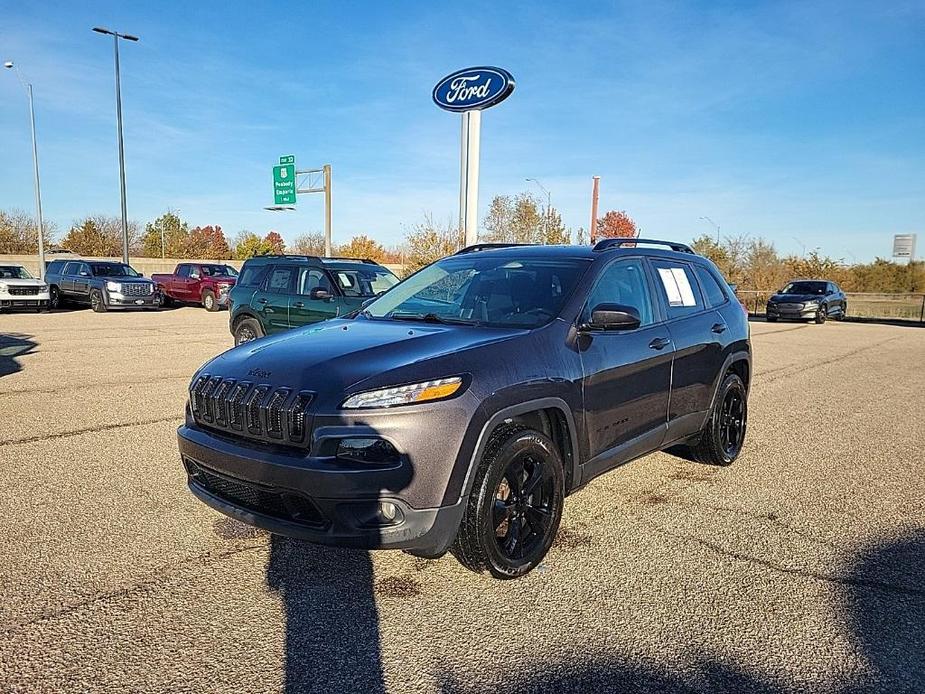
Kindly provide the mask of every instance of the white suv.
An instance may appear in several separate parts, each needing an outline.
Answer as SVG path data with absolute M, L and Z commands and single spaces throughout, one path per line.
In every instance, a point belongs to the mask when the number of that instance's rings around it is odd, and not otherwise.
M 33 308 L 37 311 L 48 310 L 49 306 L 49 289 L 47 284 L 40 280 L 35 278 L 21 265 L 0 265 L 0 311 L 7 308 L 20 307 Z

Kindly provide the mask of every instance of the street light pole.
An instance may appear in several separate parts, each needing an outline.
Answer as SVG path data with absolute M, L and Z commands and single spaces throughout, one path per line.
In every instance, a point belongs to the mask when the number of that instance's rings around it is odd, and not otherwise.
M 701 216 L 699 219 L 707 222 L 715 228 L 717 237 L 716 238 L 716 242 L 718 247 L 720 244 L 720 226 L 717 224 L 710 218 L 706 216 Z
M 45 272 L 44 249 L 44 227 L 41 200 L 40 179 L 38 159 L 32 84 L 25 81 L 20 72 L 13 62 L 9 61 L 4 64 L 5 68 L 14 70 L 19 80 L 26 90 L 28 96 L 30 115 L 32 148 L 34 171 L 34 189 L 38 230 L 38 249 L 39 265 L 38 278 L 43 280 Z
M 547 203 L 545 219 L 545 230 L 546 242 L 548 242 L 551 217 L 550 218 L 551 210 L 551 194 L 536 178 L 526 178 L 525 181 L 530 182 L 534 182 L 546 195 L 547 199 Z
M 115 87 L 117 118 L 117 136 L 119 160 L 121 201 L 121 212 L 123 247 L 123 263 L 128 264 L 129 260 L 128 247 L 128 231 L 125 176 L 121 96 L 120 64 L 119 57 L 119 38 L 135 42 L 139 41 L 138 37 L 131 35 L 123 34 L 96 26 L 93 31 L 98 33 L 112 36 L 114 44 L 115 78 Z

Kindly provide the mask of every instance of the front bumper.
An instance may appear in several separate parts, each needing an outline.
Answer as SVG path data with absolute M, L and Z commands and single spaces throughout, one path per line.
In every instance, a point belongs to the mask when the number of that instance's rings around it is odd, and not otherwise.
M 106 300 L 108 308 L 144 308 L 159 307 L 160 303 L 160 292 L 155 292 L 149 295 L 138 296 L 134 295 L 126 295 L 121 293 L 113 292 L 106 290 Z
M 49 305 L 49 292 L 45 291 L 34 295 L 28 295 L 10 294 L 6 293 L 0 294 L 0 307 L 5 308 L 47 308 Z
M 409 549 L 435 556 L 445 551 L 455 537 L 465 507 L 462 499 L 451 505 L 421 508 L 413 506 L 405 491 L 415 476 L 408 456 L 402 456 L 401 462 L 389 466 L 347 467 L 328 457 L 314 455 L 308 450 L 264 445 L 256 442 L 252 445 L 204 430 L 191 422 L 178 429 L 179 447 L 191 492 L 209 506 L 231 517 L 274 533 L 303 539 L 320 544 L 369 549 Z M 382 516 L 382 503 L 391 504 L 397 511 L 391 519 Z M 355 427 L 360 437 L 366 433 Z
M 784 307 L 777 305 L 768 304 L 766 308 L 766 317 L 775 318 L 797 320 L 803 320 L 814 319 L 819 310 L 818 306 L 807 308 L 796 308 Z

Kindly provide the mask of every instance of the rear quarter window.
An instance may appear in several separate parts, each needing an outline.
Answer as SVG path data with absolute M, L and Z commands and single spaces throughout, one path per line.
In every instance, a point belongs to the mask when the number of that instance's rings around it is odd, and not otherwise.
M 242 287 L 256 288 L 262 281 L 269 267 L 268 265 L 245 265 L 241 272 L 237 282 L 237 286 Z
M 694 269 L 702 289 L 704 293 L 707 305 L 711 307 L 716 307 L 725 303 L 728 299 L 719 281 L 709 269 L 703 266 L 695 264 Z

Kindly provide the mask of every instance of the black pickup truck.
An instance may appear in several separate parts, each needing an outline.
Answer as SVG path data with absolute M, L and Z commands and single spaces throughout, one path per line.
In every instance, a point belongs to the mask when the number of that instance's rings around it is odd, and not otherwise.
M 104 312 L 110 309 L 131 308 L 159 309 L 161 301 L 156 284 L 126 264 L 110 261 L 97 261 L 77 259 L 57 259 L 48 264 L 44 278 L 49 287 L 49 300 L 52 308 L 60 308 L 68 303 L 89 304 L 95 312 Z

